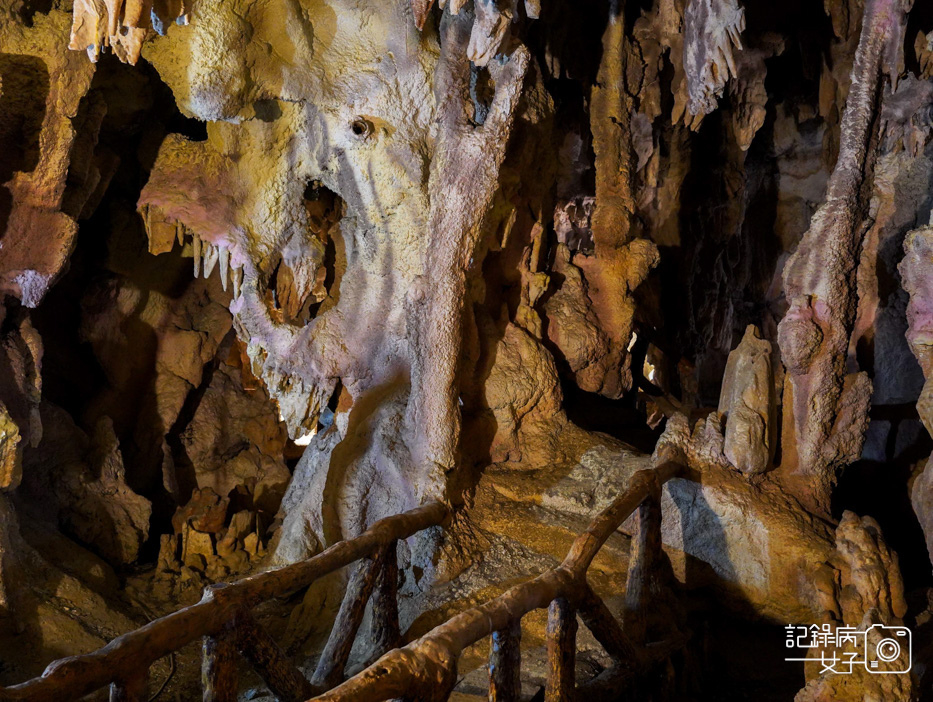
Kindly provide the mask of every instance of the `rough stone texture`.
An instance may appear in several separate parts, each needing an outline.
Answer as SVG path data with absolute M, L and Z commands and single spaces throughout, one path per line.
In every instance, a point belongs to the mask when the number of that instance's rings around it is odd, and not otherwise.
M 483 214 L 494 189 L 527 59 L 520 49 L 509 63 L 490 63 L 497 94 L 481 128 L 463 122 L 463 104 L 468 92 L 471 16 L 447 17 L 439 50 L 437 36 L 419 33 L 393 5 L 372 12 L 337 2 L 296 14 L 284 4 L 240 14 L 228 3 L 202 3 L 191 27 L 173 29 L 143 50 L 172 88 L 182 110 L 205 120 L 229 119 L 208 124 L 208 141 L 195 143 L 177 136 L 166 139 L 140 201 L 154 250 L 164 249 L 167 233 L 179 230 L 206 275 L 215 267 L 233 280 L 235 326 L 247 345 L 253 368 L 276 401 L 293 439 L 312 433 L 340 381 L 347 397 L 362 412 L 406 374 L 412 379 L 406 441 L 414 456 L 396 469 L 408 473 L 418 496 L 443 494 L 442 474 L 454 466 L 459 424 L 456 387 L 463 286 Z M 343 217 L 334 233 L 338 274 L 316 317 L 304 329 L 277 321 L 265 298 L 271 273 L 290 249 L 294 258 L 312 257 L 318 248 L 301 195 L 310 181 L 338 195 L 344 204 Z M 255 45 L 289 43 L 287 53 L 302 57 L 298 64 L 249 54 Z M 319 270 L 289 267 L 294 287 L 306 289 Z M 398 493 L 381 506 L 381 516 L 403 510 L 409 501 Z M 362 513 L 357 502 L 331 506 L 357 524 Z M 473 50 L 485 55 L 496 47 L 474 32 Z M 217 71 L 212 58 L 221 54 L 245 57 Z M 369 477 L 349 471 L 335 481 L 367 485 Z M 280 20 L 308 30 L 284 36 L 274 30 Z M 259 99 L 278 116 L 266 121 L 252 109 Z M 241 46 L 244 21 L 255 28 L 254 41 Z M 393 61 L 382 61 L 384 46 L 412 48 L 395 51 Z M 443 241 L 412 235 L 420 231 L 443 234 Z M 174 57 L 180 52 L 192 57 L 183 68 Z M 327 21 L 337 9 L 343 20 L 334 26 Z M 414 168 L 426 152 L 430 168 Z
M 548 432 L 534 431 L 545 420 L 549 420 L 560 411 L 562 397 L 559 391 L 557 370 L 553 359 L 539 342 L 518 326 L 510 324 L 496 347 L 494 360 L 485 384 L 486 401 L 495 422 L 495 436 L 490 447 L 490 454 L 493 462 L 515 461 L 520 463 L 527 452 L 533 465 L 541 443 L 548 440 Z
M 321 547 L 361 531 L 386 509 L 386 501 L 400 505 L 403 511 L 417 505 L 417 498 L 407 477 L 412 467 L 412 459 L 405 444 L 397 439 L 403 428 L 404 412 L 407 402 L 407 388 L 403 385 L 383 389 L 385 395 L 370 398 L 368 413 L 337 413 L 333 424 L 317 435 L 300 459 L 282 504 L 284 519 L 275 559 L 284 562 L 293 562 L 315 554 Z M 329 469 L 334 463 L 342 468 L 339 472 Z M 347 510 L 343 505 L 354 505 L 354 510 Z
M 866 426 L 871 383 L 866 375 L 847 372 L 846 356 L 856 312 L 855 271 L 865 227 L 867 203 L 863 195 L 866 171 L 870 174 L 876 153 L 868 149 L 880 92 L 879 88 L 884 72 L 898 72 L 897 60 L 892 65 L 891 47 L 900 47 L 906 9 L 901 2 L 877 1 L 866 4 L 859 44 L 855 56 L 852 85 L 844 110 L 839 156 L 828 184 L 826 199 L 814 215 L 809 228 L 783 271 L 785 294 L 790 307 L 779 328 L 779 341 L 788 376 L 783 405 L 793 408 L 793 422 L 785 421 L 783 465 L 804 475 L 813 483 L 809 499 L 825 508 L 829 489 L 840 466 L 856 459 L 861 449 Z
M 772 366 L 772 343 L 763 339 L 755 326 L 749 326 L 740 344 L 729 356 L 726 366 L 718 410 L 725 417 L 724 454 L 731 464 L 744 473 L 754 474 L 764 472 L 770 466 L 776 447 L 777 425 L 775 391 Z
M 276 512 L 291 476 L 284 463 L 283 454 L 286 439 L 285 428 L 278 420 L 275 406 L 261 390 L 246 392 L 243 387 L 240 370 L 223 362 L 214 373 L 209 386 L 202 397 L 192 419 L 181 436 L 181 442 L 194 469 L 195 478 L 199 487 L 212 489 L 218 495 L 227 496 L 239 485 L 248 485 L 255 501 L 263 501 L 262 507 L 272 515 Z
M 5 371 L 0 380 L 0 394 L 12 419 L 18 426 L 25 445 L 35 447 L 41 440 L 43 432 L 39 408 L 42 395 L 42 368 L 43 346 L 42 339 L 32 324 L 28 315 L 21 312 L 18 316 L 15 312 L 6 318 L 8 328 L 0 340 L 0 363 Z
M 103 417 L 98 421 L 93 435 L 89 436 L 78 428 L 64 411 L 46 403 L 42 409 L 45 437 L 39 447 L 24 458 L 24 487 L 34 495 L 42 495 L 47 506 L 46 519 L 55 519 L 63 530 L 88 545 L 114 564 L 125 564 L 135 562 L 140 546 L 148 536 L 151 501 L 132 491 L 125 482 L 125 471 L 119 445 L 109 418 Z
M 108 387 L 95 399 L 90 412 L 91 417 L 102 414 L 113 417 L 119 435 L 130 439 L 127 449 L 134 463 L 134 477 L 142 483 L 161 484 L 184 501 L 188 492 L 198 485 L 195 477 L 180 473 L 185 466 L 172 467 L 167 473 L 163 468 L 166 436 L 175 424 L 189 394 L 205 381 L 205 369 L 218 352 L 221 342 L 231 325 L 230 316 L 205 282 L 197 281 L 188 295 L 177 299 L 118 278 L 96 281 L 82 300 L 81 335 L 91 346 L 108 379 Z M 150 349 L 146 355 L 133 351 L 140 348 Z
M 716 109 L 717 98 L 721 97 L 727 81 L 738 73 L 733 50 L 743 50 L 740 35 L 745 28 L 745 17 L 743 9 L 736 0 L 689 0 L 684 17 L 684 67 L 688 77 L 687 84 L 689 98 L 687 106 L 694 125 L 698 127 L 700 118 Z
M 933 226 L 910 231 L 904 242 L 905 256 L 899 267 L 904 285 L 910 296 L 907 312 L 908 326 L 907 337 L 910 347 L 920 364 L 925 382 L 917 402 L 917 410 L 927 431 L 933 436 L 933 266 Z M 933 477 L 933 458 L 930 458 L 911 486 L 911 502 L 925 534 L 928 551 L 933 561 Z
M 902 276 L 903 284 L 910 296 L 907 312 L 908 326 L 907 337 L 910 347 L 920 364 L 925 380 L 917 405 L 920 417 L 928 431 L 933 435 L 933 272 L 930 265 L 933 260 L 933 227 L 925 227 L 910 232 L 904 240 L 905 256 L 899 267 Z
M 75 0 L 69 49 L 85 50 L 91 61 L 96 62 L 103 49 L 110 48 L 121 61 L 133 64 L 137 61 L 150 27 L 162 34 L 166 25 L 176 21 L 186 24 L 191 3 L 184 0 L 109 0 L 102 2 L 95 0 Z
M 846 511 L 836 530 L 836 551 L 817 579 L 822 607 L 828 615 L 832 630 L 843 624 L 867 632 L 865 642 L 856 636 L 856 645 L 830 646 L 811 649 L 807 657 L 837 655 L 841 660 L 849 651 L 861 659 L 863 649 L 870 657 L 882 639 L 891 635 L 874 627 L 901 626 L 907 609 L 898 558 L 886 545 L 877 522 L 868 516 L 860 518 L 852 512 Z M 862 665 L 855 666 L 851 674 L 822 673 L 822 666 L 818 663 L 806 664 L 807 685 L 795 696 L 795 702 L 828 702 L 832 700 L 860 700 L 869 699 L 914 700 L 919 692 L 915 676 L 911 674 L 883 674 L 907 670 L 911 663 L 909 645 L 901 645 L 899 654 L 891 661 L 880 660 L 877 670 L 868 670 Z
M 77 228 L 76 219 L 84 203 L 64 212 L 66 185 L 72 153 L 78 141 L 76 121 L 80 124 L 79 106 L 90 85 L 95 70 L 84 57 L 61 49 L 67 44 L 70 16 L 65 12 L 55 10 L 36 16 L 34 25 L 28 28 L 20 22 L 4 20 L 0 29 L 0 79 L 4 105 L 0 122 L 0 141 L 7 156 L 0 171 L 0 221 L 4 227 L 3 246 L 0 250 L 0 290 L 19 299 L 27 307 L 36 307 L 60 273 L 73 249 Z M 90 178 L 100 180 L 101 176 L 89 153 L 88 160 L 80 165 L 94 173 Z M 81 138 L 96 142 L 96 129 L 82 131 Z
M 20 483 L 22 476 L 21 451 L 19 444 L 21 440 L 19 429 L 10 416 L 5 406 L 0 403 L 0 490 L 10 490 L 16 488 Z
M 563 278 L 559 288 L 548 299 L 544 307 L 548 322 L 547 332 L 548 338 L 568 365 L 578 386 L 582 389 L 591 392 L 597 392 L 602 388 L 604 379 L 609 371 L 618 360 L 610 353 L 610 342 L 600 325 L 588 296 L 586 284 L 581 270 L 571 262 L 570 249 L 560 244 L 555 254 L 554 273 Z
M 638 222 L 635 218 L 634 171 L 637 161 L 634 146 L 619 135 L 633 132 L 632 117 L 635 100 L 626 81 L 626 72 L 638 66 L 636 49 L 624 30 L 627 18 L 612 4 L 602 39 L 602 54 L 596 81 L 592 89 L 590 123 L 593 136 L 596 206 L 591 225 L 594 244 L 593 255 L 578 255 L 573 262 L 582 270 L 589 285 L 587 293 L 596 316 L 610 344 L 609 361 L 598 392 L 608 397 L 619 398 L 631 385 L 628 350 L 632 332 L 635 309 L 633 292 L 642 284 L 659 260 L 657 247 L 653 242 L 639 236 Z
M 267 548 L 279 563 L 302 559 L 388 515 L 440 497 L 455 507 L 454 524 L 400 544 L 402 612 L 413 633 L 559 561 L 576 532 L 642 468 L 666 420 L 656 457 L 669 449 L 699 474 L 700 482 L 672 482 L 663 492 L 665 563 L 686 586 L 708 585 L 716 600 L 747 616 L 816 622 L 829 611 L 860 625 L 873 606 L 885 622 L 900 615 L 896 560 L 871 523 L 844 521 L 830 548 L 829 491 L 840 470 L 860 457 L 852 481 L 883 467 L 883 483 L 831 495 L 843 506 L 864 490 L 881 522 L 899 507 L 880 493 L 903 491 L 903 466 L 924 440 L 910 412 L 920 381 L 904 339 L 906 298 L 895 273 L 902 235 L 929 216 L 932 165 L 928 34 L 903 37 L 906 1 L 841 0 L 793 5 L 686 0 L 588 5 L 447 0 L 379 3 L 204 0 L 195 5 L 112 0 L 74 2 L 72 46 L 94 58 L 107 47 L 137 68 L 66 52 L 67 4 L 0 1 L 0 141 L 9 154 L 0 173 L 0 261 L 11 265 L 0 321 L 0 399 L 22 434 L 23 486 L 1 508 L 0 581 L 7 582 L 16 529 L 12 503 L 49 506 L 21 520 L 26 535 L 51 543 L 49 519 L 120 566 L 136 556 L 150 520 L 160 549 L 156 571 L 129 577 L 134 590 L 166 605 L 191 602 L 204 584 L 259 567 Z M 294 651 L 326 626 L 344 585 L 339 574 L 309 591 L 285 628 Z M 590 573 L 595 586 L 617 612 L 626 586 L 628 539 L 616 533 Z M 833 692 L 812 680 L 813 695 L 899 694 L 869 680 Z M 113 573 L 86 555 L 72 559 L 97 586 L 112 589 Z M 583 634 L 580 681 L 608 662 Z M 782 465 L 772 472 L 780 385 L 784 384 Z M 541 648 L 543 617 L 525 621 L 527 647 Z M 926 473 L 912 484 L 920 520 L 927 512 Z M 768 356 L 778 336 L 790 378 Z M 927 293 L 904 272 L 914 306 Z M 861 456 L 869 401 L 877 416 Z M 464 665 L 476 668 L 484 652 L 477 646 Z M 75 221 L 87 221 L 73 254 Z M 580 430 L 588 422 L 618 438 Z
M 188 503 L 178 509 L 172 519 L 173 526 L 177 534 L 181 533 L 186 525 L 200 532 L 209 533 L 216 533 L 221 531 L 226 524 L 229 501 L 226 497 L 222 498 L 209 487 L 201 489 L 196 489 L 192 494 Z
M 87 456 L 89 473 L 83 479 L 70 476 L 62 476 L 64 484 L 59 487 L 69 495 L 63 518 L 67 529 L 71 530 L 84 543 L 92 544 L 106 559 L 119 564 L 135 562 L 140 546 L 148 537 L 151 506 L 149 500 L 135 493 L 126 485 L 123 461 L 111 421 L 105 417 L 98 421 L 91 439 L 90 451 Z

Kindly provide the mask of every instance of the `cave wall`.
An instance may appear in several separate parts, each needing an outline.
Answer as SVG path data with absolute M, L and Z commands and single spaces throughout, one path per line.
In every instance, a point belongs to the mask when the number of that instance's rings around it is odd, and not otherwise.
M 625 442 L 644 457 L 665 447 L 711 478 L 699 497 L 673 491 L 666 499 L 744 504 L 773 544 L 741 541 L 739 517 L 726 519 L 719 550 L 703 545 L 710 528 L 686 514 L 665 540 L 672 551 L 700 560 L 760 612 L 820 616 L 819 588 L 762 585 L 761 564 L 782 539 L 802 543 L 798 571 L 813 570 L 834 551 L 833 530 L 848 509 L 878 520 L 910 587 L 929 586 L 929 439 L 925 237 L 933 203 L 932 15 L 926 6 L 888 0 L 764 3 L 706 0 L 611 3 L 412 2 L 168 0 L 103 4 L 6 0 L 0 6 L 0 257 L 3 460 L 3 511 L 18 515 L 22 533 L 50 524 L 120 574 L 144 563 L 157 568 L 163 599 L 194 597 L 200 586 L 262 564 L 298 561 L 386 516 L 438 498 L 454 506 L 464 521 L 445 536 L 435 530 L 407 544 L 405 585 L 413 622 L 436 586 L 466 574 L 484 548 L 471 540 L 488 501 L 560 466 L 573 475 L 593 446 Z M 563 489 L 583 493 L 591 483 L 568 481 Z

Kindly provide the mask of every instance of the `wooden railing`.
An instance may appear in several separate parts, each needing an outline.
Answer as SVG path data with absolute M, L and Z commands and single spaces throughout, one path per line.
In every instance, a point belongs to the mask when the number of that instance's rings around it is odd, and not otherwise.
M 208 586 L 200 602 L 168 615 L 117 638 L 97 651 L 52 662 L 41 676 L 15 686 L 0 689 L 0 700 L 25 700 L 31 702 L 70 702 L 109 685 L 111 702 L 147 702 L 148 670 L 154 662 L 203 636 L 202 678 L 205 702 L 235 702 L 237 695 L 238 652 L 247 660 L 281 701 L 302 702 L 339 683 L 366 605 L 373 593 L 374 633 L 383 652 L 398 645 L 399 631 L 396 591 L 397 585 L 396 542 L 425 529 L 443 524 L 450 512 L 444 504 L 436 502 L 378 521 L 358 537 L 335 544 L 309 560 L 250 576 L 234 583 Z M 356 561 L 363 561 L 352 577 L 318 667 L 310 681 L 293 665 L 279 646 L 250 614 L 250 609 L 267 600 L 292 593 Z
M 204 702 L 236 702 L 240 655 L 250 663 L 276 697 L 284 702 L 324 701 L 373 702 L 399 698 L 416 702 L 446 701 L 457 682 L 457 661 L 466 647 L 490 636 L 489 699 L 494 702 L 519 700 L 521 619 L 534 609 L 548 608 L 547 639 L 548 675 L 545 690 L 546 702 L 568 702 L 577 692 L 574 671 L 577 614 L 614 661 L 614 666 L 586 684 L 588 702 L 595 702 L 601 690 L 616 693 L 620 684 L 637 677 L 684 642 L 677 638 L 646 645 L 644 614 L 657 587 L 655 561 L 660 553 L 660 493 L 663 483 L 687 471 L 679 462 L 670 461 L 635 473 L 627 490 L 597 516 L 575 541 L 562 564 L 514 587 L 486 603 L 459 614 L 401 649 L 397 601 L 397 541 L 448 520 L 449 508 L 437 502 L 377 522 L 359 537 L 338 543 L 307 561 L 260 573 L 233 583 L 208 586 L 201 601 L 117 638 L 97 651 L 52 662 L 39 678 L 0 690 L 0 700 L 26 700 L 30 702 L 70 702 L 109 685 L 111 702 L 147 702 L 149 669 L 155 661 L 203 637 L 202 681 Z M 249 612 L 260 602 L 292 593 L 356 561 L 362 561 L 349 582 L 330 635 L 311 679 L 307 679 Z M 587 570 L 604 543 L 637 510 L 629 564 L 624 627 L 587 582 Z M 344 683 L 345 668 L 367 604 L 372 597 L 372 636 L 379 660 Z
M 577 614 L 614 661 L 614 666 L 588 683 L 585 700 L 595 700 L 602 689 L 611 693 L 609 697 L 617 700 L 619 685 L 647 670 L 654 661 L 662 660 L 685 642 L 678 636 L 644 646 L 645 615 L 653 594 L 657 591 L 655 559 L 660 555 L 660 487 L 669 479 L 685 475 L 686 470 L 679 462 L 668 461 L 655 468 L 636 472 L 627 490 L 598 515 L 575 541 L 562 564 L 512 588 L 492 600 L 457 615 L 406 646 L 389 651 L 369 667 L 333 689 L 313 699 L 322 702 L 379 702 L 397 698 L 420 702 L 437 702 L 448 699 L 457 681 L 457 661 L 465 648 L 491 636 L 489 667 L 489 701 L 508 702 L 520 700 L 520 623 L 525 613 L 548 607 L 547 638 L 548 674 L 545 689 L 545 702 L 566 702 L 577 697 L 574 669 L 576 642 Z M 587 582 L 587 570 L 603 544 L 637 509 L 628 574 L 625 629 Z

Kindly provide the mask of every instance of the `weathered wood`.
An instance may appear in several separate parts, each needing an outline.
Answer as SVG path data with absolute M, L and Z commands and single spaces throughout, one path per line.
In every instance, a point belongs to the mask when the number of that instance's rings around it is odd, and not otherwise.
M 261 677 L 276 697 L 283 702 L 302 702 L 314 696 L 318 692 L 272 638 L 247 611 L 243 611 L 236 617 L 236 643 L 239 651 Z
M 643 643 L 647 632 L 650 604 L 657 589 L 656 576 L 657 564 L 661 550 L 661 512 L 658 497 L 652 496 L 644 500 L 636 511 L 635 526 L 632 538 L 626 586 L 626 598 L 624 622 L 624 629 L 634 641 Z
M 204 637 L 202 656 L 202 678 L 203 702 L 237 702 L 237 655 L 233 622 L 231 621 L 214 635 Z
M 551 602 L 548 612 L 547 635 L 547 650 L 548 672 L 545 690 L 545 702 L 570 702 L 574 699 L 575 683 L 575 661 L 577 622 L 574 609 L 565 597 L 558 597 Z
M 493 632 L 489 662 L 489 702 L 518 702 L 521 697 L 521 687 L 520 672 L 521 660 L 520 653 L 521 631 L 521 620 L 515 620 L 506 628 Z
M 328 689 L 343 681 L 344 670 L 364 614 L 366 605 L 374 588 L 376 579 L 382 567 L 385 556 L 385 549 L 380 549 L 374 557 L 364 559 L 350 580 L 331 632 L 312 678 L 312 684 L 321 689 Z
M 217 631 L 238 611 L 275 597 L 281 597 L 309 585 L 319 578 L 346 566 L 390 543 L 441 523 L 449 516 L 449 507 L 439 502 L 433 502 L 405 513 L 378 521 L 358 537 L 335 544 L 309 560 L 254 575 L 227 586 L 222 599 L 215 598 L 213 592 L 206 592 L 201 602 L 168 615 L 115 639 L 97 651 L 52 662 L 41 676 L 18 685 L 0 689 L 0 700 L 27 700 L 31 702 L 67 702 L 79 699 L 98 689 L 108 686 L 114 679 L 129 675 L 207 634 Z
M 432 503 L 407 513 L 379 521 L 358 538 L 336 544 L 308 561 L 251 576 L 220 590 L 207 591 L 201 602 L 162 618 L 116 639 L 99 651 L 53 662 L 42 677 L 8 688 L 0 688 L 0 700 L 28 700 L 32 702 L 66 702 L 80 698 L 172 652 L 206 634 L 216 633 L 240 610 L 270 598 L 286 595 L 383 547 L 445 520 L 450 510 L 442 503 Z M 456 680 L 456 661 L 463 649 L 495 631 L 505 628 L 515 617 L 545 606 L 559 596 L 573 596 L 593 558 L 606 540 L 649 494 L 655 494 L 663 482 L 686 473 L 685 467 L 670 460 L 654 469 L 639 471 L 633 477 L 628 489 L 603 511 L 575 541 L 562 565 L 512 588 L 491 601 L 460 614 L 403 648 L 390 650 L 376 664 L 318 699 L 351 702 L 377 702 L 392 696 L 423 700 L 434 700 L 451 689 Z
M 397 646 L 401 637 L 400 633 L 398 607 L 398 579 L 397 542 L 393 542 L 386 548 L 382 568 L 380 569 L 372 602 L 372 620 L 371 635 L 374 646 L 375 657 L 379 657 Z
M 603 544 L 641 503 L 649 495 L 659 493 L 660 487 L 668 480 L 686 473 L 687 469 L 676 461 L 667 461 L 652 469 L 645 469 L 637 472 L 633 475 L 627 490 L 593 520 L 586 531 L 575 540 L 563 564 L 578 574 L 584 573 Z
M 588 529 L 575 540 L 567 556 L 561 565 L 513 587 L 494 599 L 457 615 L 406 646 L 390 651 L 371 666 L 332 690 L 315 698 L 320 702 L 379 702 L 392 697 L 412 697 L 418 699 L 432 699 L 437 679 L 456 675 L 457 658 L 464 649 L 496 631 L 505 628 L 515 617 L 546 606 L 555 598 L 579 592 L 579 583 L 599 549 L 647 496 L 657 493 L 663 483 L 675 477 L 688 475 L 687 468 L 673 459 L 660 464 L 657 468 L 639 471 L 634 474 L 627 490 L 593 520 Z
M 584 582 L 581 592 L 575 601 L 579 615 L 584 624 L 615 662 L 622 663 L 636 668 L 640 661 L 640 654 L 631 639 L 623 630 L 618 621 L 603 600 L 594 592 L 589 584 Z
M 148 702 L 148 689 L 149 673 L 148 669 L 144 669 L 137 674 L 130 676 L 125 680 L 113 682 L 110 687 L 109 702 Z

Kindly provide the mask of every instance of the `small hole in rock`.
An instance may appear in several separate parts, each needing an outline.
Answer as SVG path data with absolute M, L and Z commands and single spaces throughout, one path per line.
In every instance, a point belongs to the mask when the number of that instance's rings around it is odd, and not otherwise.
M 374 128 L 372 123 L 361 117 L 351 121 L 351 130 L 355 136 L 362 138 L 368 136 L 372 133 Z

